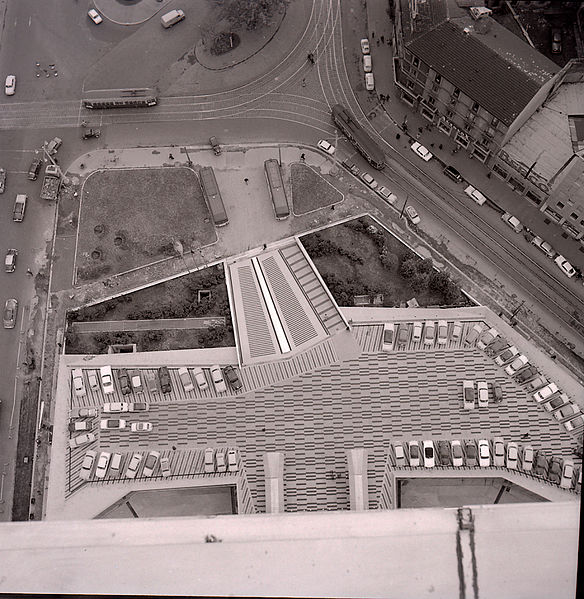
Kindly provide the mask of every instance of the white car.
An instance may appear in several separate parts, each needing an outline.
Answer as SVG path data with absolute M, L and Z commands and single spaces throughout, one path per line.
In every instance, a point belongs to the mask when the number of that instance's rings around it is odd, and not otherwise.
M 206 448 L 204 454 L 204 469 L 205 473 L 215 473 L 215 453 L 213 448 Z
M 194 390 L 194 386 L 189 372 L 188 368 L 184 367 L 179 367 L 178 372 L 179 378 L 185 392 L 190 392 Z
M 554 261 L 565 275 L 570 278 L 574 276 L 576 271 L 569 261 L 561 255 L 558 255 Z
M 75 448 L 95 441 L 96 439 L 95 433 L 85 433 L 72 438 L 69 441 L 69 447 L 74 450 Z
M 372 58 L 370 54 L 366 54 L 368 55 L 363 55 L 363 69 L 365 73 L 370 73 L 372 70 Z
M 130 461 L 125 472 L 125 477 L 127 478 L 134 479 L 136 476 L 138 468 L 142 460 L 142 454 L 138 453 L 135 453 L 130 460 Z
M 228 471 L 231 472 L 237 472 L 238 470 L 237 457 L 236 451 L 234 449 L 230 449 L 227 453 L 227 463 Z
M 153 428 L 153 427 L 152 423 L 148 422 L 132 422 L 130 427 L 132 432 L 151 432 Z
M 88 380 L 90 388 L 93 391 L 99 390 L 100 387 L 97 375 L 95 372 L 96 371 L 92 371 L 88 373 Z
M 514 346 L 510 346 L 504 350 L 495 358 L 495 362 L 498 366 L 502 366 L 513 359 L 513 358 L 519 354 L 518 349 Z
M 430 345 L 434 344 L 435 336 L 435 322 L 431 321 L 426 321 L 424 327 L 424 345 Z
M 147 456 L 145 461 L 143 470 L 142 475 L 146 477 L 150 477 L 154 475 L 153 474 L 160 457 L 160 453 L 157 451 L 150 451 Z
M 411 441 L 408 443 L 409 455 L 409 465 L 412 467 L 420 467 L 420 450 L 418 441 Z
M 203 369 L 199 367 L 195 367 L 193 370 L 193 375 L 196 383 L 201 391 L 207 390 L 209 387 Z
M 72 373 L 72 377 L 74 393 L 76 397 L 82 397 L 86 395 L 86 391 L 84 382 L 82 369 L 73 369 Z
M 216 471 L 222 473 L 226 472 L 227 468 L 224 451 L 220 450 L 217 450 L 216 455 Z
M 410 222 L 414 225 L 420 224 L 421 220 L 421 219 L 417 212 L 413 207 L 414 206 L 407 206 L 405 210 L 406 217 L 407 217 Z
M 92 450 L 87 451 L 81 466 L 80 474 L 79 475 L 82 480 L 87 480 L 90 478 L 91 472 L 97 456 L 97 452 Z
M 374 190 L 378 187 L 378 183 L 375 180 L 369 173 L 365 172 L 364 171 L 361 175 L 361 179 L 373 190 Z
M 169 477 L 171 474 L 169 458 L 165 456 L 160 459 L 160 464 L 161 472 L 163 477 Z
M 88 14 L 89 18 L 97 25 L 101 23 L 102 23 L 103 19 L 99 13 L 94 9 L 89 9 Z
M 415 152 L 422 159 L 427 162 L 432 159 L 433 155 L 429 150 L 418 142 L 414 142 L 411 146 L 411 150 Z
M 370 50 L 370 46 L 369 41 L 366 37 L 360 40 L 360 42 L 361 50 L 363 54 L 369 54 Z
M 211 375 L 215 388 L 218 393 L 225 393 L 227 389 L 223 376 L 222 369 L 217 365 L 213 365 L 210 369 Z
M 422 322 L 414 322 L 413 326 L 412 341 L 413 342 L 417 342 L 421 340 L 422 336 L 423 325 Z
M 494 466 L 500 467 L 505 465 L 505 447 L 504 440 L 498 437 L 493 440 L 493 460 Z
M 517 233 L 521 233 L 523 229 L 523 225 L 517 218 L 513 216 L 509 213 L 505 212 L 501 217 L 502 220 Z
M 569 459 L 564 459 L 562 467 L 562 477 L 560 483 L 560 487 L 566 489 L 571 489 L 574 473 L 574 462 Z
M 132 387 L 135 392 L 143 392 L 143 387 L 141 378 L 139 370 L 134 369 L 129 371 L 130 382 Z
M 481 335 L 477 342 L 477 348 L 483 350 L 489 345 L 496 339 L 498 335 L 498 331 L 494 328 L 490 328 Z
M 405 466 L 405 453 L 403 445 L 401 443 L 397 443 L 393 446 L 394 450 L 394 454 L 395 458 L 396 466 Z
M 554 383 L 550 383 L 537 391 L 533 394 L 533 398 L 539 403 L 543 402 L 549 399 L 551 396 L 559 391 L 558 386 Z
M 553 247 L 540 236 L 535 236 L 530 243 L 534 245 L 548 257 L 552 259 L 556 256 L 557 252 L 553 248 Z
M 478 204 L 482 205 L 486 202 L 487 198 L 479 191 L 474 187 L 472 185 L 468 185 L 464 190 L 467 195 L 474 201 Z
M 105 413 L 124 413 L 130 411 L 130 404 L 125 402 L 111 402 L 103 404 L 102 411 Z
M 376 191 L 385 201 L 391 205 L 395 204 L 397 200 L 397 196 L 393 193 L 385 186 L 379 186 Z
M 120 430 L 126 428 L 126 421 L 122 419 L 102 419 L 100 422 L 100 429 L 105 430 Z
M 452 440 L 451 443 L 452 462 L 453 466 L 458 467 L 463 466 L 463 455 L 464 457 L 462 446 L 460 440 Z
M 423 449 L 424 467 L 431 468 L 435 467 L 435 451 L 433 442 L 430 440 L 424 440 L 423 443 Z
M 509 376 L 513 376 L 517 371 L 526 366 L 529 362 L 528 358 L 523 354 L 517 357 L 509 364 L 505 367 L 505 371 Z
M 122 454 L 118 453 L 113 453 L 110 462 L 110 471 L 113 475 L 113 473 L 118 474 L 121 466 L 122 458 Z
M 373 73 L 365 73 L 365 82 L 366 90 L 369 91 L 373 91 L 375 87 L 374 81 L 374 77 Z
M 97 466 L 94 476 L 101 479 L 105 478 L 110 461 L 111 457 L 111 453 L 107 452 L 101 452 L 99 458 Z
M 484 407 L 488 407 L 488 385 L 486 381 L 478 381 L 477 384 L 478 404 L 479 408 Z
M 570 403 L 568 396 L 564 393 L 561 394 L 554 397 L 549 401 L 543 403 L 545 410 L 549 412 L 553 412 L 555 410 L 562 408 Z
M 458 321 L 454 322 L 451 334 L 452 339 L 455 340 L 459 339 L 461 335 L 462 331 L 462 323 Z
M 9 75 L 6 77 L 5 84 L 5 94 L 8 96 L 14 95 L 15 91 L 16 82 L 16 78 L 15 75 Z
M 326 140 L 322 139 L 317 142 L 317 146 L 322 150 L 328 154 L 330 155 L 334 155 L 336 148 Z
M 115 390 L 113 381 L 112 370 L 110 366 L 104 366 L 100 368 L 100 375 L 104 394 L 109 394 L 114 392 Z
M 439 345 L 446 344 L 448 340 L 448 324 L 446 320 L 438 320 L 438 334 L 437 341 Z
M 510 469 L 517 469 L 518 463 L 518 447 L 517 443 L 513 442 L 508 442 L 507 446 L 506 467 Z
M 489 444 L 487 440 L 478 440 L 478 449 L 479 467 L 490 467 L 490 451 Z
M 482 325 L 479 322 L 473 325 L 471 331 L 467 335 L 465 339 L 465 343 L 470 345 L 476 341 L 482 333 L 483 329 Z
M 388 352 L 392 350 L 394 346 L 395 334 L 395 327 L 394 323 L 384 323 L 384 326 L 382 342 L 382 351 Z
M 531 471 L 533 467 L 534 455 L 534 448 L 528 445 L 524 447 L 523 452 L 523 456 L 521 466 L 522 470 L 527 471 Z
M 574 418 L 563 423 L 564 427 L 566 431 L 571 432 L 582 427 L 584 424 L 584 416 L 579 415 Z
M 572 403 L 568 403 L 560 409 L 554 412 L 553 414 L 556 420 L 561 421 L 566 419 L 571 418 L 580 413 L 580 407 Z
M 463 409 L 474 409 L 475 405 L 475 397 L 474 382 L 470 380 L 463 380 Z

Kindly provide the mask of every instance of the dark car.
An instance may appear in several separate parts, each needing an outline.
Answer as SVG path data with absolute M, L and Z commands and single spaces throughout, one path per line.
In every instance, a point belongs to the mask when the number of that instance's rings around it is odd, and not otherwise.
M 491 355 L 496 355 L 500 353 L 504 349 L 508 346 L 508 342 L 502 337 L 497 337 L 492 343 L 485 348 L 486 352 Z
M 556 457 L 552 457 L 549 463 L 548 480 L 551 482 L 558 484 L 560 483 L 562 475 L 562 462 L 560 458 Z
M 100 129 L 92 128 L 86 128 L 83 133 L 82 135 L 82 139 L 95 138 L 99 138 L 100 136 Z
M 15 298 L 11 298 L 6 300 L 3 315 L 3 322 L 4 328 L 10 329 L 15 327 L 16 320 L 18 312 L 18 302 Z
M 172 389 L 170 376 L 168 368 L 165 366 L 158 368 L 158 373 L 160 384 L 161 391 L 164 393 L 170 393 Z
M 452 465 L 450 446 L 447 441 L 439 441 L 438 446 L 438 456 L 440 465 L 444 466 L 448 466 Z
M 546 457 L 542 454 L 538 453 L 535 461 L 533 470 L 535 475 L 542 476 L 546 476 L 548 471 L 548 461 Z
M 443 169 L 444 174 L 453 180 L 458 183 L 463 181 L 463 179 L 461 175 L 457 169 L 452 166 L 448 165 L 449 166 L 446 166 L 444 170 Z
M 529 365 L 516 373 L 515 378 L 517 382 L 521 383 L 525 383 L 538 374 L 537 368 L 531 365 Z
M 128 373 L 126 369 L 119 369 L 117 372 L 118 380 L 121 390 L 122 394 L 125 395 L 131 393 L 131 389 L 130 380 Z
M 477 454 L 477 448 L 475 443 L 470 441 L 465 443 L 466 463 L 467 467 L 475 467 L 478 465 Z
M 495 382 L 492 386 L 493 399 L 495 403 L 501 403 L 503 399 L 503 391 L 502 387 L 499 383 Z
M 397 338 L 397 342 L 396 340 L 397 345 L 404 345 L 408 342 L 409 338 L 409 326 L 406 324 L 400 324 L 398 333 Z
M 222 370 L 226 379 L 232 388 L 236 391 L 240 390 L 242 388 L 242 384 L 240 379 L 236 371 L 233 366 L 229 365 Z
M 560 29 L 553 28 L 552 31 L 552 53 L 557 54 L 562 53 L 562 34 Z
M 28 175 L 28 179 L 32 181 L 36 180 L 40 171 L 42 163 L 42 159 L 41 158 L 37 158 L 32 161 L 32 162 L 29 168 Z

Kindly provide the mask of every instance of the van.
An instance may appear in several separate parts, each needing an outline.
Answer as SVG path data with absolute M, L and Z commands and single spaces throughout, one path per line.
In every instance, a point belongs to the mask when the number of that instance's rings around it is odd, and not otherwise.
M 185 14 L 182 10 L 178 9 L 179 10 L 173 10 L 161 16 L 161 23 L 164 28 L 168 28 L 181 21 L 185 18 Z

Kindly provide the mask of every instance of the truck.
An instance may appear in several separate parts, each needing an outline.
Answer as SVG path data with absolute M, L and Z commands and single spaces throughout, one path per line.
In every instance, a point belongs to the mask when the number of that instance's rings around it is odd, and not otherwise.
M 5 189 L 6 175 L 6 171 L 4 168 L 0 168 L 0 193 L 4 193 Z
M 26 194 L 18 194 L 16 197 L 13 212 L 13 222 L 22 222 L 23 220 L 26 206 L 27 198 Z
M 56 200 L 57 198 L 61 182 L 60 173 L 58 166 L 50 163 L 46 168 L 40 195 L 40 198 L 46 200 Z

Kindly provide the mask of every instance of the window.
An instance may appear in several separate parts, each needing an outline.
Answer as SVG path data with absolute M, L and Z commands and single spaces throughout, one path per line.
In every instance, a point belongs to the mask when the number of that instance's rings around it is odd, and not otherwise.
M 472 128 L 472 123 L 465 123 L 464 128 L 466 131 L 470 131 Z
M 505 180 L 508 176 L 508 172 L 506 171 L 498 165 L 495 164 L 493 167 L 493 171 L 495 174 Z
M 542 199 L 531 191 L 527 191 L 526 193 L 526 197 L 537 205 L 539 205 L 542 203 Z
M 566 206 L 565 205 L 563 202 L 559 201 L 557 203 L 557 207 L 561 209 L 562 209 Z
M 453 97 L 455 98 L 459 98 L 460 92 L 461 91 L 457 88 L 455 88 L 452 94 Z
M 413 90 L 414 88 L 414 82 L 410 80 L 408 80 L 406 84 L 408 89 Z
M 453 114 L 453 111 L 451 110 L 447 110 L 446 113 L 447 118 L 452 118 Z
M 434 97 L 430 96 L 429 96 L 427 100 L 427 103 L 431 106 L 435 106 L 436 101 Z
M 416 57 L 413 58 L 413 63 L 414 67 L 419 67 L 419 59 Z
M 576 213 L 572 212 L 570 215 L 571 218 L 575 220 L 577 220 L 578 219 L 578 215 Z
M 479 109 L 479 104 L 476 102 L 474 102 L 471 109 L 473 111 L 471 112 L 477 113 Z
M 438 74 L 436 74 L 434 80 L 435 82 L 439 84 L 441 81 L 441 76 Z
M 496 128 L 499 123 L 499 119 L 498 119 L 495 117 L 493 117 L 491 121 L 491 125 Z
M 432 90 L 435 94 L 436 93 L 440 90 L 439 89 L 437 85 L 432 85 Z

